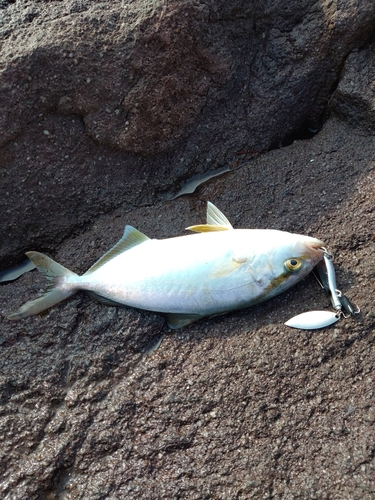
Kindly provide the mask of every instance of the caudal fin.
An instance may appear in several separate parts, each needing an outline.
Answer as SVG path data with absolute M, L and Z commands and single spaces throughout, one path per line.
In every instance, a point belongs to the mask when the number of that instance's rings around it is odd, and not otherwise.
M 76 293 L 77 289 L 65 286 L 61 286 L 63 283 L 63 278 L 77 276 L 76 274 L 56 262 L 42 253 L 32 251 L 26 253 L 27 257 L 32 261 L 40 272 L 48 279 L 49 283 L 47 288 L 43 295 L 36 299 L 28 302 L 23 305 L 15 312 L 7 317 L 11 320 L 19 320 L 39 313 L 55 305 Z

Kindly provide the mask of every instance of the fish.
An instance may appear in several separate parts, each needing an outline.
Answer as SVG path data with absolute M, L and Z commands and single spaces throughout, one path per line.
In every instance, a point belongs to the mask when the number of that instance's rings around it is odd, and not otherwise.
M 93 298 L 109 305 L 132 307 L 164 314 L 170 328 L 177 329 L 205 317 L 211 317 L 246 308 L 273 297 L 286 290 L 304 278 L 323 257 L 323 242 L 316 238 L 272 229 L 235 229 L 223 213 L 212 203 L 208 202 L 206 223 L 187 227 L 193 234 L 161 239 L 152 239 L 128 224 L 120 241 L 81 276 L 66 268 L 49 257 L 36 251 L 26 252 L 27 257 L 49 281 L 48 287 L 43 295 L 26 303 L 7 318 L 11 320 L 19 320 L 39 313 L 61 302 L 81 290 L 88 292 Z

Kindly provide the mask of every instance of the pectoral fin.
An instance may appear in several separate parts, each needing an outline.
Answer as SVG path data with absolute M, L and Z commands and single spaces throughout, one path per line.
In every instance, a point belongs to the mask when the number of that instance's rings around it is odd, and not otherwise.
M 248 261 L 247 257 L 243 255 L 233 255 L 231 259 L 229 259 L 213 270 L 211 274 L 210 273 L 210 278 L 213 279 L 223 278 L 230 275 L 238 270 L 242 266 Z

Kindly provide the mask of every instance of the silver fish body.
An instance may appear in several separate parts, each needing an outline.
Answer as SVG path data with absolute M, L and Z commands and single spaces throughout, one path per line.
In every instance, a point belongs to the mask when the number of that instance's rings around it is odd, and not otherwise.
M 216 315 L 247 307 L 277 295 L 292 286 L 306 276 L 323 256 L 321 249 L 324 243 L 314 238 L 275 230 L 255 229 L 234 229 L 217 208 L 209 203 L 207 217 L 209 224 L 190 228 L 200 233 L 161 240 L 152 240 L 130 226 L 126 227 L 123 238 L 81 277 L 37 252 L 28 252 L 28 257 L 54 282 L 54 288 L 39 299 L 26 303 L 10 319 L 20 319 L 45 309 L 43 300 L 49 307 L 80 290 L 88 291 L 104 302 L 129 306 L 167 314 L 169 325 L 173 328 L 177 328 L 203 317 Z M 48 298 L 53 292 L 55 296 Z

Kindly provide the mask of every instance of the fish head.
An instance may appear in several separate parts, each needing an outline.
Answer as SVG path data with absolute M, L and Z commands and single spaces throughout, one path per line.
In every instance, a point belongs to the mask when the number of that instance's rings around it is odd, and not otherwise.
M 268 263 L 269 269 L 272 269 L 272 276 L 267 287 L 266 295 L 269 297 L 276 295 L 292 286 L 310 273 L 315 266 L 323 257 L 323 252 L 324 243 L 320 240 L 312 237 L 301 235 L 281 232 L 275 240 L 273 250 L 268 258 Z
M 309 266 L 311 270 L 319 261 L 323 259 L 324 253 L 324 242 L 316 238 L 308 236 L 296 234 L 292 235 L 295 241 L 294 246 L 296 254 L 300 256 L 304 260 L 305 266 Z

